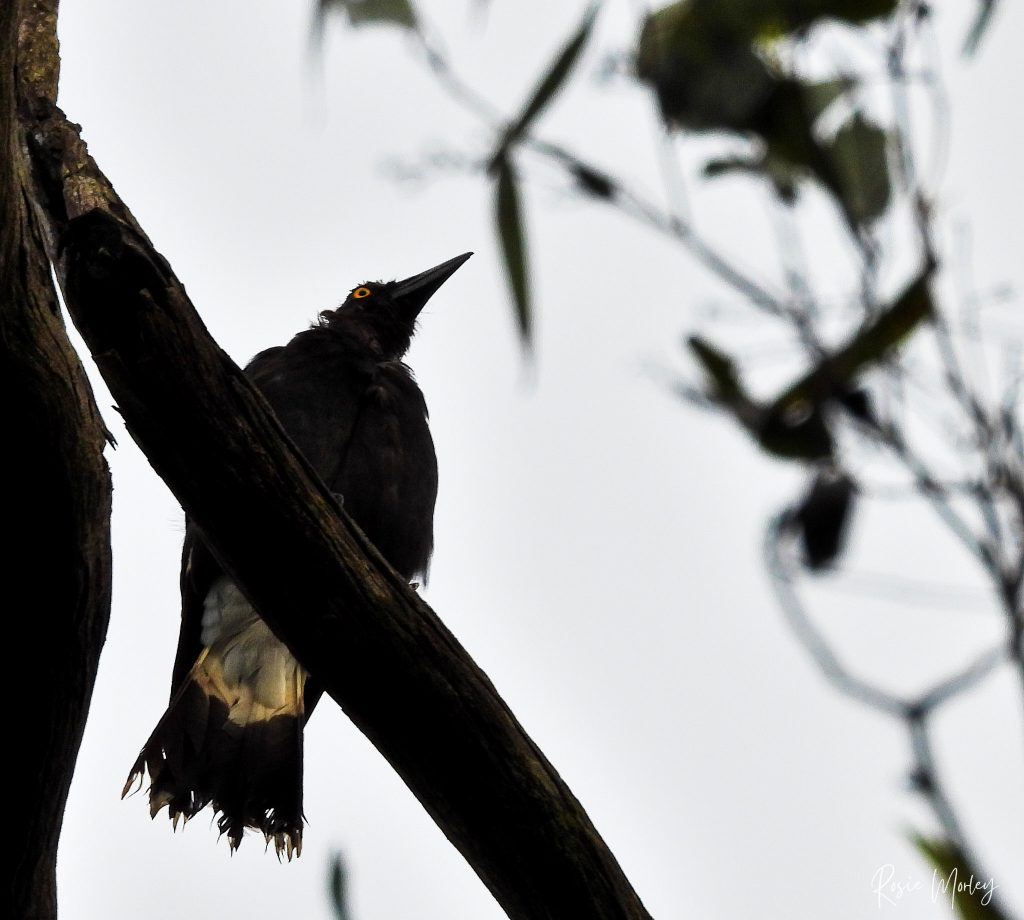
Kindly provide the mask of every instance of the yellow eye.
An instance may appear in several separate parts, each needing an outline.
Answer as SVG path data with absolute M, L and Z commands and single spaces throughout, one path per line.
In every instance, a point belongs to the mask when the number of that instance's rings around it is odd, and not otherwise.
M 352 296 L 357 299 L 362 299 L 371 296 L 371 290 L 364 286 L 356 289 L 352 292 Z

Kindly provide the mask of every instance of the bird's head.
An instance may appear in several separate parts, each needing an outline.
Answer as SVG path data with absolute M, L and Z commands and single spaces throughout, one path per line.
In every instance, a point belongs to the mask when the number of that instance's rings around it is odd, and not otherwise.
M 353 289 L 340 307 L 320 314 L 320 325 L 338 329 L 358 337 L 367 345 L 375 347 L 385 359 L 400 359 L 409 348 L 419 314 L 430 298 L 440 287 L 473 253 L 465 253 L 402 281 L 381 282 L 366 282 Z

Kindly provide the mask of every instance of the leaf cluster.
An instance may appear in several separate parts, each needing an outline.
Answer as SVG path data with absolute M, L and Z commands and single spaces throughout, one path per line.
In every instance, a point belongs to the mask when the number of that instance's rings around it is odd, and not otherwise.
M 831 104 L 854 88 L 857 80 L 846 74 L 824 81 L 810 81 L 783 70 L 770 51 L 782 39 L 799 40 L 815 25 L 827 21 L 861 24 L 893 13 L 897 0 L 776 0 L 767 3 L 750 0 L 679 0 L 649 15 L 643 27 L 636 50 L 636 74 L 655 92 L 665 124 L 672 130 L 733 133 L 756 141 L 754 154 L 709 161 L 704 176 L 713 177 L 739 172 L 766 178 L 784 202 L 793 203 L 801 180 L 813 179 L 832 196 L 854 234 L 863 232 L 886 211 L 891 195 L 887 158 L 887 131 L 858 111 L 831 137 L 822 136 L 821 119 Z

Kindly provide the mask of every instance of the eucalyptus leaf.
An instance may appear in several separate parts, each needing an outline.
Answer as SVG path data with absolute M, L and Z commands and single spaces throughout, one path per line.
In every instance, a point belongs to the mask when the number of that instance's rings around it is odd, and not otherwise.
M 344 859 L 340 853 L 335 853 L 332 858 L 328 880 L 328 894 L 332 909 L 334 920 L 351 920 L 351 915 L 348 907 L 347 882 L 347 870 Z
M 776 193 L 782 202 L 788 205 L 793 205 L 797 198 L 797 181 L 801 176 L 801 172 L 786 160 L 772 156 L 768 153 L 763 162 L 763 171 L 765 176 L 772 184 Z
M 503 157 L 494 165 L 496 174 L 496 224 L 507 277 L 512 295 L 516 318 L 522 340 L 528 347 L 532 340 L 532 316 L 525 236 L 516 174 L 508 157 Z
M 777 15 L 781 20 L 785 31 L 806 29 L 820 20 L 830 19 L 858 25 L 876 19 L 891 15 L 899 5 L 899 0 L 775 0 L 771 3 L 759 4 L 763 10 L 762 15 L 766 17 Z
M 637 43 L 635 59 L 637 77 L 654 89 L 666 124 L 690 130 L 726 130 L 758 134 L 798 165 L 809 165 L 817 155 L 809 141 L 809 125 L 850 85 L 845 78 L 809 85 L 810 99 L 800 98 L 801 83 L 793 78 L 783 78 L 765 57 L 765 45 L 773 40 L 805 31 L 820 20 L 833 19 L 859 24 L 894 12 L 896 0 L 680 0 L 648 15 Z
M 972 25 L 964 42 L 963 53 L 969 56 L 975 54 L 983 36 L 990 24 L 992 16 L 996 6 L 996 0 L 979 0 L 979 9 Z
M 827 420 L 820 404 L 804 401 L 780 405 L 776 404 L 766 408 L 760 407 L 757 425 L 752 429 L 763 451 L 779 458 L 788 460 L 819 461 L 831 458 L 834 448 L 834 440 Z
M 587 9 L 580 24 L 572 37 L 559 53 L 543 77 L 539 82 L 517 118 L 507 128 L 497 149 L 492 158 L 492 163 L 500 160 L 516 141 L 522 137 L 538 115 L 563 85 L 577 62 L 586 44 L 594 25 L 598 8 L 597 4 L 592 4 Z
M 572 172 L 581 190 L 597 198 L 609 200 L 615 198 L 618 193 L 618 187 L 616 181 L 605 173 L 596 170 L 582 163 L 577 162 L 572 165 Z
M 780 395 L 774 402 L 775 411 L 782 412 L 796 405 L 821 402 L 826 399 L 837 398 L 849 391 L 853 378 L 867 368 L 877 365 L 895 348 L 905 341 L 924 320 L 932 316 L 934 309 L 929 282 L 932 269 L 928 267 L 872 322 L 862 328 L 843 346 L 822 361 Z
M 932 269 L 928 268 L 909 285 L 892 304 L 880 314 L 876 320 L 860 330 L 830 361 L 830 374 L 834 380 L 848 381 L 866 367 L 880 363 L 892 350 L 904 342 L 913 333 L 920 323 L 934 315 L 934 307 L 929 284 Z
M 939 838 L 927 838 L 918 834 L 912 834 L 911 841 L 915 847 L 934 869 L 935 875 L 932 885 L 933 892 L 951 905 L 961 920 L 1010 920 L 1007 916 L 993 896 L 996 886 L 993 880 L 981 877 L 977 869 L 959 846 L 950 840 Z
M 709 392 L 714 401 L 731 412 L 739 423 L 753 436 L 764 451 L 782 459 L 820 460 L 831 455 L 833 440 L 819 407 L 807 403 L 805 412 L 800 406 L 766 407 L 755 402 L 748 395 L 743 385 L 733 358 L 699 336 L 690 336 L 687 341 L 688 346 L 702 367 L 709 380 Z
M 418 21 L 415 10 L 410 0 L 319 0 L 319 12 L 321 16 L 332 10 L 342 10 L 347 14 L 350 24 L 356 27 L 371 24 L 393 24 L 413 30 L 418 30 Z
M 702 33 L 720 40 L 727 35 L 736 41 L 762 44 L 795 33 L 802 33 L 820 21 L 832 19 L 853 24 L 860 24 L 892 14 L 898 6 L 898 0 L 679 0 L 649 15 L 649 21 L 663 33 L 675 32 L 684 20 L 688 29 L 697 26 Z
M 736 173 L 761 175 L 763 171 L 763 158 L 755 157 L 732 156 L 709 160 L 703 167 L 702 173 L 705 178 L 715 178 Z
M 845 548 L 857 490 L 855 481 L 846 473 L 840 470 L 824 469 L 816 474 L 809 489 L 791 514 L 791 523 L 799 530 L 802 547 L 804 564 L 812 571 L 821 571 L 833 565 Z
M 762 106 L 774 90 L 777 80 L 752 44 L 751 35 L 735 24 L 742 18 L 725 14 L 736 11 L 698 0 L 683 0 L 648 15 L 638 40 L 635 60 L 637 76 L 655 91 L 664 120 L 669 127 L 699 131 L 716 130 L 749 131 Z
M 705 178 L 714 178 L 731 174 L 744 174 L 766 179 L 771 182 L 777 194 L 784 203 L 791 204 L 796 200 L 799 172 L 787 160 L 774 156 L 768 151 L 757 157 L 729 157 L 710 160 L 704 166 L 702 171 Z
M 815 121 L 822 116 L 831 105 L 856 85 L 856 81 L 850 77 L 843 76 L 830 80 L 803 84 L 803 97 L 811 120 Z
M 899 6 L 899 0 L 809 0 L 813 6 L 823 6 L 827 11 L 825 15 L 852 24 L 861 24 L 872 20 L 886 17 L 893 14 Z
M 858 113 L 840 129 L 828 147 L 834 167 L 836 179 L 844 210 L 855 224 L 862 226 L 871 223 L 884 213 L 890 201 L 891 191 L 887 154 L 887 135 L 884 129 L 868 120 L 863 114 Z
M 688 346 L 701 365 L 709 379 L 716 399 L 728 403 L 747 398 L 737 372 L 734 360 L 729 356 L 699 336 L 693 335 L 687 339 Z
M 879 423 L 871 394 L 866 388 L 857 386 L 850 388 L 843 386 L 838 388 L 835 394 L 835 398 L 851 416 L 871 427 L 877 427 Z

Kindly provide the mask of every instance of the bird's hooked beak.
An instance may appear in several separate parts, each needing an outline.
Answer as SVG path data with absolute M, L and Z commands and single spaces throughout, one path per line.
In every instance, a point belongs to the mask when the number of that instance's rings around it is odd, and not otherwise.
M 431 297 L 450 276 L 470 258 L 473 252 L 467 252 L 411 277 L 395 283 L 392 293 L 392 301 L 401 307 L 402 311 L 410 321 L 415 319 Z

